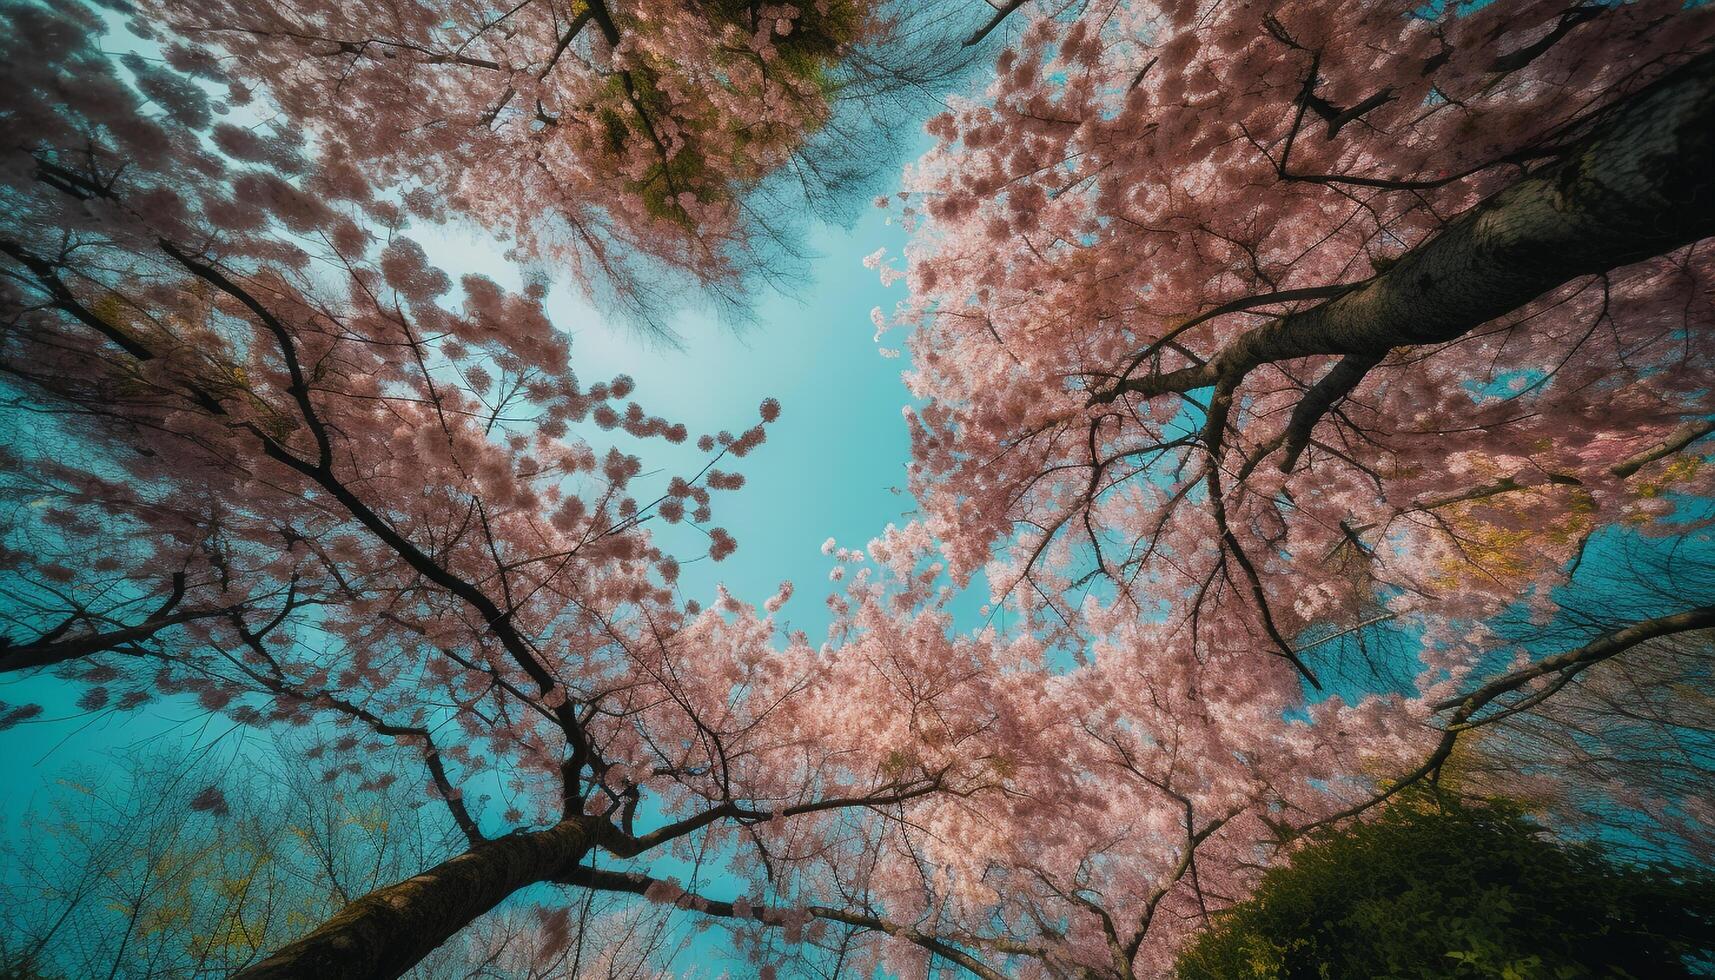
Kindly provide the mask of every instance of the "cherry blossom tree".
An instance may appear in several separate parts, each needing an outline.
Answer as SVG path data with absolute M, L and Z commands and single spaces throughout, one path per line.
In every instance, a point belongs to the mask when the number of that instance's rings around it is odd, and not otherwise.
M 862 721 L 892 766 L 963 759 L 986 767 L 995 785 L 979 797 L 943 793 L 927 799 L 896 834 L 854 831 L 836 846 L 817 839 L 818 861 L 798 869 L 812 922 L 857 924 L 910 940 L 871 951 L 897 976 L 923 975 L 938 958 L 982 977 L 1135 977 L 1171 975 L 1177 951 L 1224 909 L 1248 897 L 1264 871 L 1320 827 L 1362 815 L 1406 787 L 1431 780 L 1438 790 L 1526 794 L 1569 831 L 1613 828 L 1647 856 L 1706 862 L 1707 819 L 1700 707 L 1668 709 L 1667 698 L 1701 697 L 1710 609 L 1652 616 L 1652 609 L 1684 602 L 1655 576 L 1622 589 L 1613 580 L 1592 610 L 1562 609 L 1554 624 L 1498 623 L 1467 652 L 1519 653 L 1515 667 L 1440 704 L 1365 691 L 1308 703 L 1295 668 L 1246 644 L 1241 632 L 1191 658 L 1176 624 L 1139 620 L 1126 605 L 1087 606 L 1078 620 L 1088 664 L 1055 670 L 1051 644 L 1031 632 L 956 634 L 946 605 L 956 594 L 943 577 L 938 542 L 919 524 L 890 530 L 860 550 L 828 546 L 847 589 L 831 600 L 838 618 L 828 646 L 841 663 L 857 656 L 911 671 L 864 701 L 883 706 Z M 630 871 L 589 877 L 592 888 L 679 896 L 676 886 Z M 1695 589 L 1709 580 L 1706 569 L 1677 569 L 1671 580 Z M 775 929 L 767 922 L 749 924 L 750 942 L 764 949 Z M 715 901 L 709 914 L 743 920 L 747 906 Z
M 884 282 L 905 278 L 910 297 L 876 316 L 879 337 L 898 329 L 911 356 L 913 488 L 956 581 L 985 572 L 996 615 L 1015 611 L 1050 650 L 1080 661 L 1063 683 L 1097 685 L 1058 707 L 1085 730 L 1056 743 L 1067 768 L 1120 799 L 1128 773 L 1155 801 L 1057 815 L 1010 860 L 966 866 L 966 879 L 1014 883 L 958 927 L 1036 943 L 1047 973 L 1129 976 L 1165 972 L 1182 931 L 1245 892 L 1257 868 L 1310 828 L 1355 816 L 1450 765 L 1467 733 L 1556 725 L 1556 696 L 1599 697 L 1633 658 L 1650 662 L 1715 622 L 1696 576 L 1662 585 L 1663 600 L 1629 618 L 1564 616 L 1561 587 L 1580 582 L 1589 550 L 1626 535 L 1689 537 L 1706 523 L 1707 469 L 1699 452 L 1712 423 L 1709 265 L 1715 85 L 1709 12 L 1675 3 L 1446 5 L 1006 3 L 982 33 L 1005 40 L 992 85 L 929 122 L 937 143 L 890 205 L 914 228 L 903 269 L 876 255 Z M 1627 725 L 1608 721 L 1518 743 L 1551 757 L 1603 757 Z M 1694 785 L 1663 779 L 1652 819 L 1696 828 L 1709 812 Z M 1519 644 L 1491 623 L 1518 613 L 1554 648 Z M 1363 657 L 1371 644 L 1394 645 L 1378 664 Z
M 612 316 L 626 310 L 663 332 L 673 296 L 664 294 L 663 273 L 681 272 L 705 296 L 742 308 L 757 280 L 785 276 L 794 245 L 791 215 L 807 201 L 833 207 L 892 155 L 890 117 L 971 62 L 922 4 L 841 0 L 785 4 L 428 0 L 403 4 L 296 2 L 262 5 L 194 0 L 151 0 L 141 30 L 170 30 L 168 57 L 187 70 L 218 63 L 237 87 L 286 128 L 311 134 L 324 166 L 349 167 L 397 193 L 419 219 L 469 218 L 516 239 L 521 257 L 569 272 L 599 295 Z
M 580 381 L 534 287 L 518 294 L 474 275 L 453 283 L 403 231 L 401 209 L 350 168 L 224 121 L 216 67 L 195 78 L 137 52 L 115 58 L 100 49 L 106 25 L 92 9 L 8 4 L 2 118 L 19 141 L 5 150 L 0 357 L 12 417 L 39 420 L 40 442 L 20 444 L 8 459 L 7 589 L 26 600 L 10 605 L 8 668 L 55 670 L 86 687 L 84 709 L 125 708 L 172 695 L 246 726 L 302 726 L 321 744 L 306 754 L 407 753 L 465 849 L 412 877 L 379 887 L 245 971 L 245 976 L 395 976 L 524 887 L 562 882 L 678 848 L 778 850 L 853 821 L 903 821 L 919 800 L 939 792 L 980 793 L 993 779 L 977 762 L 878 758 L 854 714 L 885 710 L 860 692 L 914 679 L 857 657 L 835 668 L 802 638 L 778 638 L 772 615 L 728 597 L 706 609 L 676 594 L 680 560 L 651 543 L 648 521 L 704 526 L 710 561 L 738 546 L 711 518 L 714 493 L 743 483 L 728 467 L 760 446 L 780 407 L 770 399 L 747 429 L 696 436 L 702 468 L 646 487 L 639 456 L 590 442 L 615 429 L 637 444 L 692 440 L 690 429 L 631 403 L 632 380 Z M 773 888 L 755 896 L 761 919 L 798 922 L 794 894 Z M 391 772 L 343 761 L 358 790 L 386 788 Z M 218 809 L 220 799 L 201 792 L 183 801 L 191 812 Z M 6 725 L 28 721 L 31 706 L 9 706 Z
M 1124 5 L 1106 17 L 1064 5 L 1024 5 L 986 100 L 961 103 L 929 124 L 940 145 L 920 166 L 906 199 L 918 236 L 908 257 L 911 294 L 889 323 L 910 330 L 914 390 L 930 404 L 914 416 L 914 485 L 960 576 L 987 564 L 993 587 L 1053 619 L 1092 581 L 1108 582 L 1146 611 L 1165 599 L 1184 623 L 1222 606 L 1243 617 L 1256 645 L 1292 659 L 1312 629 L 1343 628 L 1432 606 L 1442 616 L 1479 619 L 1534 586 L 1543 602 L 1595 527 L 1660 518 L 1707 479 L 1684 450 L 1710 431 L 1707 346 L 1694 335 L 1710 318 L 1703 239 L 1715 226 L 1707 210 L 1710 16 L 1675 4 L 1489 6 L 1473 11 L 1374 4 L 1338 13 L 1310 2 L 1270 8 Z
M 408 759 L 396 770 L 371 753 L 322 754 L 294 738 L 259 748 L 216 739 L 188 757 L 176 745 L 71 770 L 57 779 L 62 794 L 15 817 L 33 833 L 11 835 L 0 965 L 16 976 L 230 975 L 265 956 L 356 897 L 458 852 L 458 831 L 410 784 Z M 414 980 L 461 977 L 530 978 L 599 976 L 645 980 L 671 976 L 661 965 L 686 938 L 672 907 L 637 901 L 630 895 L 564 887 L 490 915 L 405 973 Z M 387 787 L 364 786 L 382 771 L 401 777 Z M 197 800 L 186 813 L 187 793 Z
M 945 961 L 981 977 L 1159 976 L 1185 941 L 1309 829 L 1354 817 L 1511 736 L 1571 758 L 1591 743 L 1514 736 L 1640 653 L 1689 648 L 1715 620 L 1706 592 L 1676 590 L 1620 619 L 1567 617 L 1562 590 L 1616 534 L 1688 535 L 1711 488 L 1698 449 L 1711 424 L 1707 235 L 1715 225 L 1715 17 L 1674 3 L 1491 5 L 1479 8 L 1003 3 L 968 38 L 1003 47 L 986 97 L 952 102 L 899 204 L 917 234 L 903 270 L 911 296 L 877 326 L 910 332 L 914 487 L 923 517 L 853 550 L 831 541 L 833 629 L 821 645 L 775 624 L 791 586 L 757 606 L 721 591 L 706 607 L 678 593 L 682 561 L 724 559 L 738 544 L 713 513 L 780 409 L 770 400 L 738 431 L 697 432 L 634 401 L 631 378 L 581 379 L 537 283 L 518 291 L 433 267 L 412 229 L 453 216 L 494 223 L 529 261 L 558 262 L 629 297 L 645 271 L 668 266 L 718 288 L 759 255 L 754 192 L 779 174 L 817 174 L 810 132 L 835 124 L 842 84 L 903 77 L 864 61 L 900 24 L 863 5 L 428 4 L 251 6 L 148 0 L 132 24 L 139 51 L 103 51 L 110 22 L 91 8 L 9 1 L 0 53 L 0 155 L 0 368 L 8 413 L 34 430 L 6 449 L 2 670 L 54 670 L 94 712 L 179 697 L 244 726 L 302 728 L 333 778 L 391 792 L 397 755 L 458 836 L 456 854 L 362 896 L 249 966 L 244 976 L 396 976 L 524 889 L 553 885 L 722 923 L 759 964 L 922 973 Z M 652 865 L 711 853 L 744 885 L 734 899 Z M 955 630 L 954 592 L 982 570 L 994 595 L 985 629 Z M 1660 824 L 1708 816 L 1683 779 L 1648 797 Z M 655 441 L 698 445 L 693 471 L 646 477 L 643 456 Z M 550 913 L 528 943 L 531 958 L 580 947 L 567 918 Z M 706 552 L 670 554 L 648 530 L 684 522 L 706 530 Z M 1508 615 L 1563 627 L 1524 647 L 1499 627 Z M 3 705 L 0 728 L 32 721 L 34 705 Z M 183 800 L 197 814 L 227 806 L 204 790 Z M 1385 640 L 1401 647 L 1372 665 L 1354 654 Z

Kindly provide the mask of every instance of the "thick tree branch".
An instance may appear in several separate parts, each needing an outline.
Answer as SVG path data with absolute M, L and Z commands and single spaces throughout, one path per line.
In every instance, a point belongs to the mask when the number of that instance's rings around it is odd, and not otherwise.
M 1509 673 L 1465 694 L 1434 704 L 1433 711 L 1457 709 L 1452 719 L 1454 725 L 1467 724 L 1476 711 L 1495 699 L 1545 675 L 1588 666 L 1613 657 L 1641 643 L 1674 634 L 1715 627 L 1715 605 L 1706 605 L 1677 613 L 1641 621 L 1607 634 L 1579 648 L 1546 658 Z
M 1674 251 L 1715 233 L 1715 54 L 1704 54 L 1607 110 L 1587 138 L 1567 149 L 1555 163 L 1519 181 L 1451 222 L 1440 234 L 1409 251 L 1385 271 L 1339 297 L 1245 333 L 1202 364 L 1148 377 L 1124 380 L 1096 399 L 1109 400 L 1126 391 L 1149 397 L 1210 387 L 1222 380 L 1235 385 L 1259 365 L 1285 360 L 1328 355 L 1380 358 L 1395 347 L 1444 343 L 1517 309 L 1565 283 Z
M 1123 372 L 1118 376 L 1123 383 L 1091 396 L 1091 404 L 1110 404 L 1125 390 L 1123 381 L 1152 356 L 1172 346 L 1175 339 L 1197 325 L 1219 317 L 1263 306 L 1313 299 L 1328 299 L 1342 295 L 1358 287 L 1362 283 L 1355 283 L 1281 291 L 1245 297 L 1224 303 L 1191 317 L 1175 326 L 1135 355 Z
M 189 610 L 121 629 L 87 635 L 73 639 L 13 646 L 0 642 L 0 673 L 47 667 L 147 640 L 163 629 L 193 621 L 222 616 L 239 607 L 224 607 L 217 609 Z
M 1508 476 L 1482 485 L 1433 497 L 1424 498 L 1414 502 L 1406 508 L 1406 512 L 1427 512 L 1462 503 L 1485 499 L 1516 491 L 1530 489 L 1540 484 L 1520 483 L 1516 476 Z M 1565 474 L 1551 473 L 1547 475 L 1547 484 L 1559 486 L 1580 486 L 1582 481 Z
M 317 929 L 235 976 L 241 980 L 389 980 L 402 974 L 468 924 L 520 889 L 533 884 L 558 881 L 573 873 L 594 842 L 593 817 L 575 817 L 542 831 L 522 831 L 482 843 L 404 882 L 380 888 L 352 903 Z
M 1504 74 L 1519 70 L 1527 66 L 1555 45 L 1580 25 L 1601 15 L 1607 9 L 1601 4 L 1581 4 L 1568 10 L 1553 30 L 1535 42 L 1514 52 L 1496 57 L 1489 69 L 1495 73 Z
M 0 673 L 51 666 L 104 651 L 117 649 L 149 639 L 163 629 L 199 620 L 234 614 L 246 608 L 243 603 L 213 608 L 193 609 L 173 612 L 185 594 L 185 575 L 181 572 L 173 574 L 171 593 L 159 608 L 141 623 L 128 627 L 60 640 L 71 621 L 40 637 L 34 643 L 14 645 L 6 638 L 0 637 Z

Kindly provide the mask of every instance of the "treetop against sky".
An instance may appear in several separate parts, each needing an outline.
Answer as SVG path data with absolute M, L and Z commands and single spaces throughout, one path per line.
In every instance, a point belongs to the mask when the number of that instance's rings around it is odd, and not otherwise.
M 577 973 L 592 942 L 641 976 L 688 966 L 661 930 L 714 923 L 697 945 L 756 975 L 1154 976 L 1314 830 L 1387 810 L 1407 786 L 1526 796 L 1548 824 L 1634 854 L 1708 864 L 1715 603 L 1706 436 L 1715 431 L 1709 237 L 1715 233 L 1715 14 L 1677 3 L 1246 4 L 485 2 L 50 4 L 5 0 L 0 56 L 0 391 L 4 392 L 2 738 L 98 740 L 78 727 L 119 716 L 194 719 L 233 738 L 232 763 L 263 765 L 251 741 L 284 732 L 304 748 L 265 762 L 447 831 L 352 894 L 293 896 L 316 912 L 223 945 L 220 962 L 248 977 L 430 974 L 498 942 L 504 971 Z M 247 798 L 201 776 L 170 781 L 191 821 L 235 819 Z M 72 908 L 14 922 L 44 964 L 94 961 L 54 943 Z M 165 722 L 143 723 L 162 743 L 209 744 Z M 207 847 L 249 847 L 237 824 Z

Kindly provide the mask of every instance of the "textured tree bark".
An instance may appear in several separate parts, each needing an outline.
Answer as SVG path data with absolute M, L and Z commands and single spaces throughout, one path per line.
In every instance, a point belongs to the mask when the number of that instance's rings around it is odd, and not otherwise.
M 235 976 L 246 980 L 377 980 L 397 977 L 470 923 L 520 888 L 570 875 L 594 842 L 594 821 L 590 818 L 569 819 L 547 830 L 516 833 L 481 844 L 413 878 L 376 890 L 352 903 L 315 930 Z
M 1458 218 L 1437 236 L 1406 253 L 1385 272 L 1347 294 L 1240 336 L 1205 365 L 1129 381 L 1120 388 L 1151 396 L 1212 386 L 1219 378 L 1238 379 L 1261 364 L 1307 356 L 1340 355 L 1377 359 L 1394 347 L 1448 342 L 1579 277 L 1601 273 L 1672 251 L 1715 234 L 1715 54 L 1705 54 L 1610 108 L 1587 136 L 1550 167 L 1521 180 Z

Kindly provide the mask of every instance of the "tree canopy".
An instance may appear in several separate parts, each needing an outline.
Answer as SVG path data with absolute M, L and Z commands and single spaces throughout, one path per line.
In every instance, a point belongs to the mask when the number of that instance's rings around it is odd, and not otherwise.
M 1567 831 L 1687 864 L 1715 861 L 1712 492 L 1715 373 L 1708 237 L 1715 236 L 1715 9 L 1668 0 L 1462 5 L 1013 1 L 990 8 L 816 0 L 793 4 L 521 0 L 0 2 L 0 412 L 0 676 L 53 676 L 93 715 L 183 705 L 249 736 L 290 732 L 325 779 L 382 801 L 409 790 L 453 840 L 226 962 L 243 977 L 397 977 L 500 919 L 519 922 L 529 962 L 625 934 L 640 907 L 723 928 L 759 973 L 1129 978 L 1167 975 L 1201 930 L 1244 918 L 1295 873 L 1392 835 L 1494 835 L 1497 862 L 1540 853 L 1545 895 L 1607 871 L 1588 850 L 1546 845 L 1506 807 L 1428 810 L 1416 793 L 1453 775 L 1544 809 Z M 905 254 L 866 262 L 907 298 L 870 314 L 879 340 L 903 332 L 912 515 L 857 547 L 828 538 L 827 636 L 790 629 L 777 615 L 800 583 L 768 595 L 686 594 L 685 567 L 732 556 L 746 530 L 715 523 L 784 409 L 770 396 L 743 418 L 668 417 L 630 375 L 585 375 L 549 295 L 563 283 L 605 315 L 660 325 L 674 301 L 749 302 L 762 282 L 792 288 L 793 214 L 848 205 L 937 99 L 926 152 L 879 203 L 910 230 Z M 441 222 L 486 228 L 523 270 L 513 288 L 429 258 Z M 213 782 L 160 794 L 201 819 L 232 810 Z M 40 704 L 0 704 L 0 732 L 42 724 Z M 647 944 L 625 947 L 635 976 L 669 968 Z M 1628 896 L 1666 880 L 1614 872 Z M 720 866 L 719 889 L 682 867 Z M 974 621 L 960 598 L 987 587 Z

